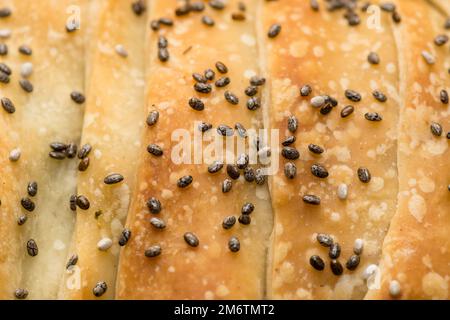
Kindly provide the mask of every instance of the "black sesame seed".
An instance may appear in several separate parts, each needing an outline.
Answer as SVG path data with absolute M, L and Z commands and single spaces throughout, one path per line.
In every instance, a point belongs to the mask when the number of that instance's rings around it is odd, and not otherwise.
M 360 24 L 361 20 L 358 14 L 353 11 L 350 10 L 343 16 L 347 19 L 349 26 L 355 26 Z
M 77 91 L 73 91 L 70 95 L 72 100 L 78 104 L 81 104 L 85 102 L 85 97 L 82 93 Z
M 80 160 L 78 167 L 78 170 L 82 172 L 86 171 L 88 169 L 90 162 L 90 158 L 88 157 L 85 158 Z
M 332 111 L 333 107 L 332 108 L 331 104 L 325 104 L 322 108 L 321 106 L 320 112 L 322 115 L 326 115 L 330 113 Z
M 155 110 L 152 110 L 147 117 L 146 122 L 148 126 L 152 126 L 156 124 L 158 122 L 159 118 L 159 112 Z
M 287 137 L 283 140 L 281 144 L 284 146 L 288 146 L 292 144 L 296 141 L 296 137 L 294 136 L 289 136 Z
M 239 223 L 243 225 L 249 225 L 251 222 L 251 216 L 249 215 L 240 215 L 238 219 Z
M 241 154 L 237 157 L 236 164 L 239 169 L 244 169 L 248 166 L 249 160 L 249 156 L 246 154 Z
M 393 19 L 394 23 L 398 23 L 397 24 L 401 22 L 401 18 L 400 14 L 396 11 L 395 10 L 392 14 L 392 21 Z
M 131 6 L 134 13 L 138 16 L 145 12 L 146 8 L 145 1 L 143 0 L 136 0 L 138 1 L 134 1 Z
M 199 98 L 193 97 L 189 99 L 189 106 L 193 109 L 197 111 L 201 111 L 204 110 L 204 104 Z
M 366 183 L 370 182 L 371 178 L 371 175 L 368 169 L 364 167 L 359 167 L 357 171 L 358 177 L 361 182 Z
M 79 208 L 83 210 L 85 210 L 89 209 L 90 205 L 90 203 L 88 199 L 84 196 L 83 195 L 79 195 L 78 197 L 77 195 L 76 203 Z
M 299 158 L 300 157 L 300 153 L 295 148 L 291 147 L 283 147 L 281 153 L 284 158 L 291 160 L 295 160 Z
M 237 21 L 244 21 L 245 19 L 246 18 L 244 13 L 238 12 L 234 12 L 236 13 L 232 13 L 231 18 L 232 16 L 232 20 Z
M 369 113 L 365 113 L 365 119 L 369 121 L 378 122 L 383 120 L 382 116 L 375 112 L 367 112 Z
M 245 215 L 251 214 L 254 210 L 255 206 L 251 203 L 245 203 L 242 207 L 241 212 L 244 216 Z
M 245 94 L 250 97 L 252 97 L 257 94 L 258 90 L 259 89 L 255 86 L 250 86 L 245 89 Z
M 172 19 L 171 18 L 163 17 L 158 19 L 159 24 L 161 24 L 167 26 L 173 26 L 173 24 L 174 24 Z
M 21 288 L 19 288 L 15 290 L 14 294 L 16 298 L 21 300 L 26 299 L 29 293 L 28 290 Z
M 129 229 L 125 228 L 122 232 L 119 238 L 119 240 L 118 242 L 120 246 L 122 246 L 126 245 L 131 237 L 131 231 Z
M 108 185 L 116 184 L 124 180 L 124 178 L 121 174 L 115 173 L 111 173 L 113 174 L 110 174 L 104 178 L 104 183 Z
M 227 86 L 230 82 L 230 78 L 228 77 L 221 77 L 223 78 L 219 78 L 215 83 L 215 86 L 218 87 L 223 87 Z
M 319 256 L 315 255 L 314 255 L 312 256 L 311 256 L 309 261 L 312 267 L 317 270 L 320 271 L 324 270 L 325 266 L 324 261 Z
M 240 173 L 239 169 L 236 165 L 228 164 L 227 167 L 227 173 L 230 178 L 234 180 L 238 179 L 240 177 Z
M 439 34 L 441 35 L 436 36 L 434 40 L 434 43 L 438 46 L 442 46 L 446 44 L 448 42 L 449 38 L 448 36 L 444 34 Z
M 23 45 L 19 47 L 19 51 L 21 54 L 28 55 L 28 56 L 32 55 L 32 50 L 29 46 L 25 45 Z
M 252 111 L 253 111 L 261 107 L 261 103 L 259 97 L 251 97 L 247 102 L 247 108 Z
M 315 154 L 321 154 L 325 151 L 324 150 L 321 146 L 313 144 L 309 144 L 308 147 L 309 151 Z
M 343 271 L 343 267 L 341 263 L 337 260 L 334 259 L 330 261 L 330 267 L 332 271 L 333 274 L 337 276 L 342 275 Z
M 26 215 L 22 215 L 18 218 L 17 222 L 19 226 L 23 225 L 27 220 L 27 216 Z
M 394 3 L 390 2 L 387 2 L 380 4 L 380 8 L 384 11 L 389 12 L 394 12 L 396 9 L 396 5 Z
M 160 255 L 162 251 L 161 247 L 158 245 L 154 245 L 145 250 L 145 253 L 144 253 L 146 257 L 151 258 L 156 257 Z
M 226 65 L 222 62 L 218 61 L 219 62 L 216 62 L 215 66 L 218 71 L 223 74 L 227 73 L 228 71 L 228 69 Z
M 205 7 L 203 2 L 201 2 L 197 1 L 199 2 L 194 2 L 189 4 L 190 8 L 191 11 L 196 12 L 200 12 L 204 11 Z
M 207 79 L 202 75 L 198 73 L 193 73 L 192 76 L 193 78 L 196 82 L 205 83 L 207 82 Z
M 212 128 L 212 124 L 204 122 L 203 122 L 198 125 L 198 129 L 202 132 L 205 132 L 211 129 Z
M 203 16 L 201 19 L 202 23 L 208 26 L 214 26 L 215 23 L 213 19 L 209 16 Z
M 4 97 L 2 98 L 1 99 L 1 103 L 3 108 L 6 112 L 11 114 L 15 112 L 16 111 L 15 107 L 13 103 L 9 98 Z
M 2 7 L 4 8 L 0 8 L 0 18 L 4 18 L 9 17 L 12 13 L 11 9 L 7 7 Z
M 447 18 L 444 24 L 444 28 L 446 29 L 450 29 L 450 18 Z
M 88 156 L 92 149 L 92 146 L 89 144 L 84 144 L 81 148 L 78 153 L 78 158 L 81 159 L 82 159 Z
M 333 243 L 333 239 L 330 235 L 321 233 L 320 233 L 318 234 L 317 234 L 316 238 L 320 245 L 326 247 L 331 247 L 331 246 Z
M 161 212 L 162 207 L 160 201 L 154 197 L 151 197 L 147 202 L 146 204 L 152 214 L 157 214 Z
M 30 212 L 34 211 L 35 207 L 35 205 L 34 203 L 31 199 L 27 198 L 22 198 L 21 200 L 21 204 L 24 209 Z
M 33 257 L 38 255 L 39 250 L 36 242 L 34 239 L 29 239 L 31 240 L 28 240 L 26 245 L 28 254 Z
M 448 138 L 446 139 L 450 139 L 450 132 L 448 132 L 446 137 Z
M 335 259 L 339 258 L 341 252 L 341 248 L 339 244 L 340 243 L 334 242 L 330 247 L 329 254 L 329 256 L 331 259 Z
M 154 31 L 158 31 L 160 28 L 160 22 L 157 20 L 152 20 L 150 24 L 150 28 Z
M 66 265 L 66 269 L 68 269 L 72 266 L 76 265 L 78 261 L 78 255 L 74 254 L 69 258 L 69 259 Z
M 151 144 L 147 146 L 147 151 L 151 154 L 155 156 L 159 157 L 163 155 L 163 151 L 161 147 L 155 144 Z
M 222 192 L 225 193 L 229 192 L 232 188 L 232 181 L 229 179 L 225 179 L 222 183 Z
M 281 31 L 281 25 L 279 24 L 272 24 L 269 29 L 268 34 L 267 34 L 269 38 L 274 38 L 279 35 L 279 34 Z
M 178 181 L 177 184 L 177 186 L 180 188 L 185 188 L 189 186 L 192 182 L 193 181 L 193 177 L 189 175 L 181 177 Z
M 250 79 L 250 84 L 253 86 L 261 86 L 265 84 L 266 80 L 264 77 L 256 76 L 252 76 Z
M 34 89 L 33 85 L 32 84 L 29 80 L 25 79 L 21 79 L 20 81 L 19 79 L 19 83 L 22 89 L 28 93 L 31 93 Z
M 107 290 L 107 286 L 106 282 L 102 281 L 98 282 L 97 282 L 93 289 L 93 292 L 94 296 L 99 297 L 103 295 Z
M 255 170 L 251 167 L 246 167 L 244 170 L 244 177 L 247 182 L 253 182 L 255 179 L 256 173 L 255 175 Z
M 28 183 L 27 188 L 28 195 L 32 197 L 36 196 L 38 189 L 38 185 L 36 181 L 32 181 Z
M 317 0 L 310 0 L 310 6 L 313 11 L 319 11 L 319 4 Z
M 311 167 L 311 173 L 315 176 L 319 178 L 324 178 L 328 177 L 329 174 L 325 167 L 319 164 L 313 164 Z
M 54 151 L 65 151 L 68 147 L 68 145 L 64 143 L 60 142 L 53 142 L 50 144 L 50 148 Z
M 165 229 L 166 225 L 164 221 L 162 219 L 155 217 L 153 217 L 150 219 L 150 223 L 154 228 L 159 229 Z
M 255 170 L 255 181 L 257 185 L 262 185 L 264 184 L 266 180 L 266 176 L 263 169 L 259 168 Z
M 222 124 L 217 127 L 217 133 L 222 136 L 232 136 L 234 133 L 233 129 L 231 127 Z
M 310 85 L 305 85 L 300 88 L 300 95 L 304 97 L 308 96 L 312 93 L 312 89 Z
M 77 200 L 77 196 L 75 195 L 71 195 L 70 198 L 69 202 L 70 206 L 70 208 L 72 211 L 76 211 L 76 209 L 77 203 L 76 205 Z
M 345 96 L 350 100 L 354 102 L 359 102 L 361 99 L 361 95 L 357 92 L 353 90 L 347 89 L 349 90 L 345 90 Z
M 323 96 L 325 101 L 324 100 L 325 104 L 326 105 L 330 105 L 332 107 L 336 107 L 338 105 L 338 101 L 334 98 L 328 95 L 325 95 Z
M 348 260 L 346 264 L 346 268 L 349 270 L 355 270 L 358 266 L 360 262 L 360 256 L 358 255 L 352 255 Z
M 234 94 L 229 91 L 225 91 L 224 96 L 227 102 L 228 102 L 233 105 L 237 105 L 239 102 L 239 98 Z
M 369 63 L 375 65 L 376 65 L 380 63 L 380 59 L 377 53 L 374 52 L 370 52 L 367 58 Z
M 313 205 L 320 205 L 321 201 L 320 197 L 313 195 L 312 195 L 306 194 L 308 195 L 304 195 L 302 199 L 305 203 Z
M 49 151 L 49 156 L 54 159 L 58 160 L 62 160 L 66 158 L 66 154 L 65 152 L 55 151 L 51 151 L 50 153 Z
M 209 4 L 210 7 L 217 10 L 221 10 L 225 8 L 225 3 L 221 0 L 209 0 L 208 4 Z
M 227 230 L 233 227 L 234 226 L 236 222 L 236 218 L 233 216 L 229 216 L 225 217 L 222 223 L 222 227 Z
M 288 117 L 287 124 L 288 130 L 293 133 L 295 133 L 298 127 L 298 121 L 296 117 L 292 115 Z
M 434 136 L 441 136 L 443 131 L 442 128 L 442 127 L 439 123 L 433 122 L 432 122 L 430 126 L 431 132 Z
M 215 160 L 212 164 L 208 166 L 208 172 L 212 174 L 215 173 L 219 172 L 223 167 L 224 166 L 223 162 Z
M 6 44 L 2 43 L 0 43 L 0 55 L 3 56 L 7 55 L 8 53 L 8 46 Z
M 382 92 L 381 92 L 377 90 L 373 91 L 372 93 L 375 99 L 379 101 L 380 102 L 386 102 L 387 100 L 386 94 L 385 96 Z
M 236 131 L 237 129 L 238 134 L 241 138 L 245 138 L 247 137 L 247 133 L 245 127 L 240 123 L 236 123 L 235 126 Z
M 206 69 L 204 72 L 204 77 L 208 80 L 213 80 L 215 77 L 215 72 L 211 69 Z
M 444 90 L 444 89 L 440 91 L 440 101 L 444 104 L 448 104 L 449 102 L 449 96 L 447 90 Z
M 77 146 L 76 144 L 72 142 L 73 143 L 69 143 L 67 148 L 66 149 L 66 153 L 67 157 L 71 159 L 76 157 L 77 153 Z
M 200 83 L 196 83 L 194 86 L 194 88 L 197 92 L 204 93 L 210 93 L 212 89 L 212 86 L 209 84 Z
M 165 62 L 169 60 L 170 56 L 169 52 L 167 48 L 159 48 L 158 51 L 158 58 L 161 62 Z
M 229 250 L 232 252 L 238 252 L 240 249 L 240 244 L 239 239 L 235 236 L 233 236 L 229 239 L 228 244 Z
M 284 167 L 284 172 L 285 176 L 289 179 L 294 179 L 297 173 L 297 169 L 295 164 L 290 162 L 287 162 Z
M 4 63 L 0 63 L 0 71 L 8 75 L 8 76 L 12 74 L 12 71 L 9 66 L 8 66 Z
M 175 15 L 178 16 L 184 16 L 188 14 L 191 10 L 191 8 L 189 4 L 185 4 L 175 9 Z
M 6 84 L 8 84 L 10 81 L 10 79 L 8 75 L 0 71 L 0 82 Z
M 199 244 L 199 240 L 197 236 L 194 233 L 190 232 L 186 232 L 184 235 L 184 239 L 187 244 L 192 247 L 197 247 Z
M 163 49 L 168 47 L 168 42 L 167 38 L 161 35 L 158 38 L 158 43 L 157 41 L 158 48 Z

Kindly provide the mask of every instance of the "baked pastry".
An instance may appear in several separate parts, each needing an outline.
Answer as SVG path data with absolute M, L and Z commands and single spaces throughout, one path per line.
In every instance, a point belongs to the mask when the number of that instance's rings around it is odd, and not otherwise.
M 444 0 L 373 0 L 369 3 L 355 0 L 70 0 L 5 0 L 0 3 L 0 126 L 4 129 L 0 144 L 0 299 L 449 299 L 450 242 L 449 85 L 450 59 L 448 52 L 450 4 Z

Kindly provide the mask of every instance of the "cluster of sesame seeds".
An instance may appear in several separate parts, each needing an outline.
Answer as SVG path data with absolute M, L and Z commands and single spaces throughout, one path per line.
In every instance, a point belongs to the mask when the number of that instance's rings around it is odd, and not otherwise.
M 316 239 L 321 246 L 329 249 L 328 255 L 330 259 L 330 268 L 333 274 L 337 276 L 342 275 L 344 270 L 342 265 L 338 259 L 341 254 L 341 247 L 339 243 L 335 242 L 331 236 L 327 234 L 320 233 L 316 235 Z M 352 271 L 356 269 L 360 263 L 360 256 L 363 250 L 363 239 L 356 239 L 353 247 L 354 254 L 349 257 L 345 265 L 348 270 Z M 310 258 L 310 265 L 315 269 L 322 272 L 325 268 L 325 263 L 323 259 L 318 255 L 312 255 Z

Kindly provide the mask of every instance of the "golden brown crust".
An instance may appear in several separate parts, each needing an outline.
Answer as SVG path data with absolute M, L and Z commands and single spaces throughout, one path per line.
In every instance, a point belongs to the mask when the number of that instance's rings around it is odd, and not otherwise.
M 75 268 L 71 269 L 62 283 L 60 297 L 66 299 L 94 299 L 93 289 L 97 282 L 104 281 L 109 287 L 101 299 L 110 299 L 114 297 L 115 279 L 120 247 L 118 241 L 125 222 L 131 195 L 134 189 L 138 151 L 141 146 L 141 131 L 145 124 L 144 97 L 144 46 L 141 40 L 144 36 L 146 20 L 145 15 L 137 18 L 131 9 L 128 1 L 107 0 L 90 8 L 90 15 L 97 21 L 91 35 L 88 59 L 86 98 L 86 108 L 84 120 L 83 134 L 80 146 L 90 143 L 92 150 L 88 156 L 90 160 L 88 169 L 78 174 L 78 194 L 87 197 L 91 207 L 87 210 L 78 209 L 76 225 L 72 247 L 69 253 L 70 258 L 74 253 L 79 257 Z M 104 178 L 113 173 L 121 174 L 124 178 L 122 182 L 112 185 L 104 184 Z M 105 251 L 98 250 L 98 242 L 102 240 L 112 241 L 112 246 Z M 117 49 L 118 44 L 125 50 Z
M 381 13 L 381 30 L 375 30 L 368 20 L 369 14 L 358 12 L 362 22 L 357 26 L 351 28 L 343 17 L 344 11 L 329 12 L 325 8 L 325 1 L 320 2 L 321 9 L 317 12 L 312 11 L 307 0 L 270 2 L 265 4 L 263 18 L 265 32 L 273 23 L 281 23 L 282 31 L 276 38 L 270 39 L 265 34 L 265 44 L 268 58 L 267 67 L 271 86 L 270 97 L 266 102 L 271 128 L 280 128 L 280 139 L 292 134 L 287 129 L 287 118 L 294 114 L 300 122 L 295 146 L 300 152 L 300 160 L 296 162 L 298 174 L 294 180 L 287 180 L 282 169 L 287 160 L 280 159 L 280 172 L 272 177 L 270 185 L 275 218 L 271 265 L 269 269 L 269 297 L 277 299 L 343 299 L 362 298 L 367 288 L 361 274 L 366 266 L 378 262 L 381 244 L 395 209 L 397 192 L 396 147 L 398 112 L 398 94 L 397 55 L 387 13 Z M 334 276 L 330 269 L 327 249 L 320 246 L 314 238 L 317 233 L 330 233 L 342 248 L 340 261 L 344 268 L 343 276 Z M 335 97 L 340 104 L 327 115 L 321 115 L 318 109 L 310 106 L 310 98 L 325 94 Z M 366 243 L 359 267 L 354 271 L 345 270 L 345 264 L 352 253 L 354 241 L 359 237 Z M 320 179 L 312 175 L 311 166 L 316 163 L 322 164 L 329 172 L 329 178 Z M 326 266 L 324 271 L 316 271 L 309 263 L 310 257 L 316 254 L 324 259 Z M 371 171 L 372 179 L 367 185 L 358 180 L 357 169 L 365 166 Z M 362 96 L 362 101 L 354 103 L 343 96 L 346 89 L 357 90 Z M 321 203 L 318 207 L 304 203 L 301 198 L 306 194 L 321 196 Z M 340 200 L 337 195 L 337 187 L 343 183 L 348 185 L 348 199 Z M 366 112 L 378 112 L 384 119 L 380 122 L 371 122 L 365 119 Z M 320 155 L 314 155 L 307 149 L 310 143 L 322 146 L 326 151 Z M 387 102 L 381 103 L 372 96 L 372 90 L 381 90 L 388 98 Z M 382 61 L 378 65 L 370 65 L 367 58 L 372 51 L 377 53 Z M 354 105 L 355 112 L 344 119 L 339 114 L 346 105 Z M 310 97 L 301 97 L 298 89 L 307 84 L 313 88 Z
M 202 14 L 194 14 L 178 19 L 172 28 L 162 27 L 160 33 L 168 38 L 170 58 L 165 64 L 157 59 L 157 33 L 151 33 L 148 38 L 150 67 L 148 71 L 148 109 L 158 109 L 160 116 L 159 121 L 154 127 L 146 129 L 142 141 L 159 144 L 165 152 L 162 157 L 151 156 L 142 148 L 142 164 L 138 173 L 137 191 L 133 198 L 127 224 L 132 233 L 130 241 L 122 250 L 118 275 L 117 299 L 258 299 L 263 297 L 266 242 L 271 225 L 266 187 L 248 183 L 241 178 L 233 183 L 232 191 L 224 195 L 221 190 L 221 182 L 227 177 L 225 168 L 214 176 L 208 173 L 206 164 L 194 165 L 175 165 L 171 159 L 171 149 L 179 143 L 170 140 L 174 129 L 187 129 L 192 138 L 198 130 L 194 125 L 194 120 L 210 122 L 214 128 L 204 135 L 215 134 L 218 125 L 225 124 L 233 128 L 238 121 L 248 129 L 260 127 L 260 113 L 246 109 L 246 100 L 243 90 L 248 84 L 248 77 L 259 72 L 255 57 L 257 53 L 255 28 L 254 3 L 247 2 L 246 21 L 232 21 L 230 15 L 237 6 L 237 1 L 228 1 L 227 9 L 219 12 L 208 7 Z M 231 83 L 225 88 L 214 88 L 210 95 L 198 95 L 193 88 L 192 73 L 211 68 L 216 72 L 216 80 L 222 76 L 213 65 L 220 60 L 228 66 Z M 222 220 L 229 215 L 239 216 L 241 208 L 246 201 L 255 204 L 251 225 L 245 226 L 238 223 L 230 230 L 222 229 Z M 151 197 L 157 197 L 162 202 L 162 212 L 157 216 L 167 223 L 165 230 L 156 230 L 148 223 L 151 216 L 145 202 Z M 150 20 L 173 16 L 176 0 L 164 1 L 153 1 L 150 10 Z M 188 106 L 188 99 L 193 96 L 200 96 L 205 104 L 205 111 L 195 111 Z M 196 248 L 189 247 L 183 238 L 184 232 L 193 232 L 199 237 L 200 245 Z M 161 256 L 154 258 L 144 257 L 144 251 L 155 243 L 162 247 Z M 232 253 L 228 248 L 228 240 L 233 235 L 239 236 L 241 247 L 240 252 Z M 184 190 L 177 187 L 177 179 L 188 174 L 193 176 L 193 184 Z M 224 90 L 230 90 L 241 99 L 238 105 L 232 105 L 224 100 Z M 203 25 L 200 21 L 203 14 L 213 17 L 216 23 L 213 28 Z
M 449 240 L 450 222 L 450 202 L 448 186 L 450 179 L 449 149 L 445 134 L 450 124 L 449 107 L 439 101 L 439 92 L 444 88 L 448 89 L 449 81 L 447 69 L 450 63 L 447 48 L 436 46 L 433 42 L 434 37 L 445 32 L 443 28 L 444 18 L 432 7 L 421 1 L 396 2 L 400 14 L 406 18 L 395 30 L 401 64 L 400 69 L 400 79 L 402 83 L 400 129 L 398 155 L 399 185 L 398 208 L 392 220 L 388 234 L 384 242 L 381 264 L 381 287 L 372 289 L 365 298 L 372 299 L 449 299 L 450 244 Z M 440 137 L 433 136 L 430 130 L 431 122 L 441 123 L 445 133 Z M 424 49 L 432 54 L 436 61 L 434 65 L 428 65 L 421 55 Z M 389 288 L 395 280 L 399 283 L 400 290 L 399 295 L 395 295 L 395 290 Z

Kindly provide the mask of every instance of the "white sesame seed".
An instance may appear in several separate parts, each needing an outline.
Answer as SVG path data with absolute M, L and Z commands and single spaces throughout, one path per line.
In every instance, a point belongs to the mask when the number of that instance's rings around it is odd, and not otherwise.
M 14 162 L 19 160 L 19 159 L 21 155 L 21 150 L 19 148 L 15 148 L 17 149 L 13 149 L 10 153 L 9 156 L 9 160 Z
M 310 101 L 311 105 L 316 108 L 318 108 L 322 107 L 325 103 L 325 98 L 322 96 L 314 96 Z
M 363 239 L 358 239 L 360 238 L 356 239 L 354 243 L 354 247 L 353 250 L 355 254 L 360 255 L 362 252 L 363 251 L 364 243 Z
M 422 51 L 422 55 L 427 64 L 431 64 L 430 65 L 435 63 L 435 57 L 430 53 L 426 51 Z
M 10 37 L 12 32 L 11 31 L 10 29 L 0 29 L 0 38 L 8 38 Z
M 370 264 L 364 271 L 362 275 L 365 280 L 366 280 L 376 273 L 377 272 L 379 268 L 378 266 L 374 264 Z
M 338 187 L 337 192 L 337 196 L 338 194 L 339 199 L 343 200 L 347 199 L 348 193 L 348 186 L 345 184 L 340 184 Z
M 33 70 L 33 66 L 31 62 L 27 62 L 21 65 L 21 73 L 22 77 L 26 78 L 30 76 L 32 74 Z
M 126 50 L 123 45 L 119 44 L 115 46 L 115 49 L 116 53 L 123 57 L 127 57 L 128 56 L 128 52 Z
M 401 292 L 400 283 L 396 280 L 392 280 L 389 285 L 389 294 L 393 297 L 397 297 L 399 296 Z
M 102 251 L 105 251 L 109 249 L 112 245 L 112 240 L 109 238 L 102 238 L 97 244 L 98 249 Z

